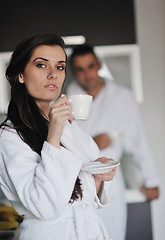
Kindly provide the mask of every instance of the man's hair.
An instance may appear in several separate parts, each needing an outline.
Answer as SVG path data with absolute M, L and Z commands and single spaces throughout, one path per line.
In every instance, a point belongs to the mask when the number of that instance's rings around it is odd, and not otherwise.
M 71 54 L 69 59 L 71 67 L 72 69 L 73 67 L 73 59 L 78 56 L 82 56 L 89 53 L 93 54 L 96 58 L 97 59 L 98 59 L 93 49 L 93 46 L 88 44 L 83 44 L 85 45 L 76 46 L 78 47 L 73 48 L 72 54 Z

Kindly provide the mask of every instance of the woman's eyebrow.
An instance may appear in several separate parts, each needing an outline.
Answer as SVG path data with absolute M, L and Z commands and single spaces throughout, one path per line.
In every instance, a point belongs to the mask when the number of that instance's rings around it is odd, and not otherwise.
M 50 61 L 47 59 L 42 57 L 38 57 L 34 59 L 33 62 L 34 62 L 39 59 L 46 61 Z M 60 63 L 65 63 L 66 65 L 66 61 L 62 60 L 57 62 Z
M 66 65 L 66 61 L 60 60 L 62 61 L 58 61 L 58 63 L 65 63 Z
M 32 61 L 34 62 L 39 59 L 46 61 L 50 61 L 48 59 L 41 57 L 37 57 L 39 58 L 36 58 Z

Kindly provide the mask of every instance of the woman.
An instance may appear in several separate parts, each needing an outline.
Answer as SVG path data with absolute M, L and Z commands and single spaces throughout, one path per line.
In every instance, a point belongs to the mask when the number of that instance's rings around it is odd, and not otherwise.
M 66 54 L 64 50 L 64 44 L 61 38 L 53 34 L 38 34 L 22 41 L 17 47 L 13 53 L 8 67 L 6 71 L 6 76 L 11 86 L 11 100 L 9 104 L 6 120 L 1 124 L 0 141 L 0 179 L 1 187 L 6 196 L 19 214 L 24 215 L 24 220 L 20 227 L 20 240 L 50 240 L 75 239 L 79 240 L 94 239 L 109 239 L 108 234 L 104 227 L 102 222 L 96 214 L 96 209 L 101 206 L 108 204 L 108 201 L 103 181 L 109 181 L 113 179 L 116 169 L 108 173 L 102 174 L 98 174 L 94 176 L 81 171 L 82 163 L 96 160 L 106 163 L 110 160 L 106 158 L 101 158 L 97 159 L 99 155 L 98 148 L 91 138 L 80 130 L 76 125 L 73 120 L 70 103 L 64 94 L 59 97 L 65 77 L 66 61 Z M 50 107 L 50 105 L 55 98 L 56 100 Z

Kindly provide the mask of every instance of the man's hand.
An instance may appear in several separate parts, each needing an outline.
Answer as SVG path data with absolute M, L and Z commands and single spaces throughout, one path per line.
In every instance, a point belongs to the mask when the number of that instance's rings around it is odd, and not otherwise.
M 148 201 L 151 201 L 158 198 L 159 196 L 159 188 L 158 187 L 150 188 L 146 188 L 144 185 L 141 189 L 141 190 L 145 195 Z
M 98 146 L 100 150 L 102 150 L 109 146 L 111 144 L 111 140 L 109 136 L 105 133 L 98 135 L 93 138 L 93 139 L 96 143 Z

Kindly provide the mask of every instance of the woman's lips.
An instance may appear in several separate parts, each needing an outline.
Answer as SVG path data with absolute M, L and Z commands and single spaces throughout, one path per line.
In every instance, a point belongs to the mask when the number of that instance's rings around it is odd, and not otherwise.
M 49 84 L 44 87 L 48 88 L 50 90 L 56 90 L 57 88 L 58 87 L 54 84 Z

